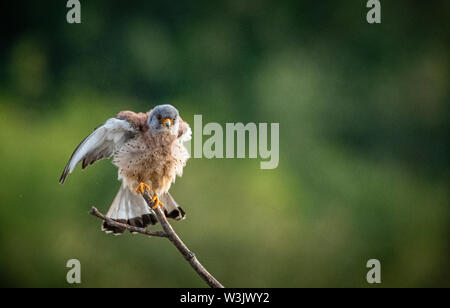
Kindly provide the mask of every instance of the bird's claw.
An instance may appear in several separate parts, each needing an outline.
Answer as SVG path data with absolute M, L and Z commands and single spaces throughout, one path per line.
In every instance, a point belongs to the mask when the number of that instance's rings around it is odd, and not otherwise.
M 163 207 L 163 203 L 159 200 L 159 197 L 155 194 L 152 199 L 152 203 L 155 205 L 151 208 L 154 209 L 156 209 L 158 206 Z
M 147 190 L 151 190 L 150 186 L 146 184 L 143 182 L 142 182 L 137 186 L 136 191 L 136 193 L 140 192 L 143 196 Z M 158 206 L 163 207 L 164 204 L 160 201 L 158 196 L 156 195 L 155 191 L 153 191 L 154 195 L 151 201 L 154 205 L 152 208 L 152 209 L 156 209 Z
M 142 182 L 137 186 L 136 191 L 136 193 L 141 192 L 141 194 L 146 194 L 144 193 L 148 190 L 150 190 L 150 186 Z

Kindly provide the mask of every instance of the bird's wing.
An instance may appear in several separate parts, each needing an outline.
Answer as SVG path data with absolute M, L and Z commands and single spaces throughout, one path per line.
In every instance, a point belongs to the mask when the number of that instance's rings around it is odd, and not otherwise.
M 178 133 L 178 139 L 182 141 L 183 142 L 191 140 L 192 131 L 188 123 L 182 120 L 181 117 L 179 119 L 180 121 Z
M 103 125 L 99 127 L 91 134 L 84 139 L 76 148 L 68 162 L 62 174 L 59 182 L 63 184 L 68 174 L 72 172 L 78 163 L 82 160 L 82 167 L 83 169 L 88 165 L 93 163 L 98 160 L 111 157 L 115 151 L 119 149 L 125 142 L 134 136 L 137 132 L 136 128 L 127 121 L 122 119 L 112 118 L 106 121 Z

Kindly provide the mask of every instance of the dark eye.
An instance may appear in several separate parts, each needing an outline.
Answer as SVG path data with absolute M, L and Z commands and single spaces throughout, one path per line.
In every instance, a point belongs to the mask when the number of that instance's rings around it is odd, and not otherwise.
M 157 119 L 160 120 L 161 120 L 161 115 L 157 115 Z

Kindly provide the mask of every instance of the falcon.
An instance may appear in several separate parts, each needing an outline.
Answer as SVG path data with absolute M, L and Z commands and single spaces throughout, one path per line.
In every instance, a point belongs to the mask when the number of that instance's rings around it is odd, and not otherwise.
M 183 169 L 189 157 L 189 153 L 182 143 L 191 139 L 191 130 L 188 124 L 182 120 L 177 109 L 170 105 L 159 105 L 146 113 L 137 113 L 130 111 L 120 111 L 116 118 L 110 118 L 101 126 L 96 129 L 77 146 L 69 160 L 58 182 L 62 184 L 80 161 L 83 168 L 103 158 L 113 158 L 113 163 L 118 169 L 118 179 L 122 181 L 121 186 L 106 215 L 115 221 L 143 228 L 157 223 L 156 215 L 153 210 L 158 206 L 162 207 L 166 216 L 173 219 L 178 220 L 185 218 L 185 213 L 169 193 L 169 189 L 177 176 L 182 176 Z M 102 230 L 108 233 L 121 234 L 126 230 L 110 225 L 105 220 L 102 225 Z M 154 208 L 150 208 L 140 194 L 144 194 L 146 190 L 153 190 Z

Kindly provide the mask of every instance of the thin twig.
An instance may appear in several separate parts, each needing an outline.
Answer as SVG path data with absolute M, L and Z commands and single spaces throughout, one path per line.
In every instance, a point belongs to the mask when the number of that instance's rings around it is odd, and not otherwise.
M 164 213 L 159 206 L 154 209 L 158 220 L 162 226 L 163 230 L 167 235 L 169 239 L 179 251 L 201 278 L 212 288 L 224 288 L 224 286 L 213 276 L 208 272 L 198 260 L 193 252 L 191 252 L 179 237 L 174 230 L 168 221 Z M 153 207 L 154 205 L 147 191 L 143 196 L 149 207 Z
M 163 231 L 151 231 L 146 229 L 133 226 L 115 221 L 99 212 L 95 207 L 92 207 L 90 214 L 99 218 L 105 221 L 110 225 L 121 228 L 124 228 L 132 232 L 138 233 L 149 236 L 164 237 L 169 239 L 197 273 L 211 288 L 223 288 L 225 287 L 209 273 L 198 260 L 193 252 L 190 251 L 176 233 L 168 221 L 164 213 L 159 206 L 154 209 L 155 214 L 163 229 Z M 155 205 L 152 201 L 150 196 L 147 191 L 143 196 L 143 197 L 149 207 L 151 208 Z

